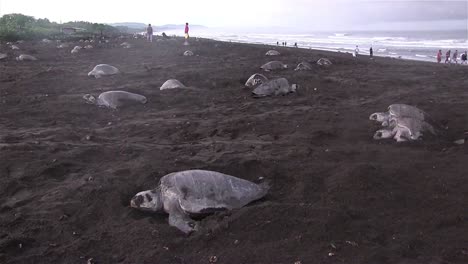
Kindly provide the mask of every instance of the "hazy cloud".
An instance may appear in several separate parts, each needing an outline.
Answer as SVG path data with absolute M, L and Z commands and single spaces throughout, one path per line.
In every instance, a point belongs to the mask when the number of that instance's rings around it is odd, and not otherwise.
M 452 1 L 448 0 L 430 1 L 408 1 L 398 0 L 388 1 L 370 0 L 366 1 L 352 0 L 240 0 L 232 1 L 214 0 L 144 1 L 110 0 L 82 0 L 78 1 L 50 0 L 35 1 L 27 0 L 0 0 L 0 14 L 17 12 L 38 17 L 46 17 L 54 21 L 84 20 L 104 23 L 109 22 L 137 22 L 150 23 L 158 25 L 175 23 L 180 24 L 186 22 L 214 27 L 249 27 L 253 28 L 274 26 L 291 27 L 304 30 L 351 29 L 357 29 L 374 25 L 399 25 L 403 22 L 459 20 L 458 27 L 463 26 L 463 21 L 467 21 L 467 1 Z

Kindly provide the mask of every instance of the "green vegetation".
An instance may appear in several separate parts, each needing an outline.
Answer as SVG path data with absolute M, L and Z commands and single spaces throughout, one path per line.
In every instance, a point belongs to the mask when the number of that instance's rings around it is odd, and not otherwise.
M 62 24 L 51 22 L 47 19 L 36 19 L 33 17 L 20 14 L 7 14 L 0 18 L 0 40 L 10 41 L 23 40 L 40 39 L 44 38 L 59 39 L 70 37 L 79 38 L 106 35 L 104 36 L 114 35 L 119 33 L 119 29 L 108 25 L 81 21 L 69 22 Z M 77 29 L 76 32 L 69 35 L 65 34 L 62 30 L 64 28 L 72 28 Z

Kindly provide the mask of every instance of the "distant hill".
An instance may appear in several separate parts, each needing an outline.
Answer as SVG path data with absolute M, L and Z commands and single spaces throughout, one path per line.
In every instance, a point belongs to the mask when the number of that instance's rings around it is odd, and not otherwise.
M 156 26 L 153 27 L 155 31 L 163 31 L 180 30 L 178 29 L 182 30 L 185 28 L 185 24 L 177 24 L 179 25 L 173 24 L 166 24 L 168 25 Z M 200 25 L 189 25 L 190 27 L 190 29 L 202 29 L 207 28 L 207 27 Z
M 108 24 L 115 27 L 127 27 L 131 29 L 141 29 L 146 28 L 147 24 L 135 22 L 122 22 L 118 23 L 114 23 Z

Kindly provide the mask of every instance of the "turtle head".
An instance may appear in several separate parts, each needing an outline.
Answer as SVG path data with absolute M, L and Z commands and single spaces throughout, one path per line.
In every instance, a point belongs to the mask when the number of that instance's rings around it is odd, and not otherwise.
M 130 204 L 131 207 L 144 211 L 155 212 L 162 211 L 163 207 L 163 205 L 160 194 L 160 190 L 158 189 L 153 189 L 155 190 L 151 190 L 143 191 L 138 193 L 131 199 Z
M 394 137 L 395 133 L 394 134 L 393 130 L 385 129 L 381 129 L 376 131 L 373 137 L 375 140 L 391 138 Z
M 298 87 L 300 87 L 296 84 L 292 84 L 291 87 L 291 92 L 295 92 L 294 93 L 296 92 Z
M 83 97 L 83 98 L 87 103 L 92 104 L 96 104 L 96 99 L 93 95 L 89 94 L 85 94 Z
M 384 125 L 389 122 L 386 121 L 389 119 L 389 114 L 387 113 L 382 112 L 378 112 L 370 115 L 369 119 L 374 121 L 382 123 L 382 125 L 386 126 Z

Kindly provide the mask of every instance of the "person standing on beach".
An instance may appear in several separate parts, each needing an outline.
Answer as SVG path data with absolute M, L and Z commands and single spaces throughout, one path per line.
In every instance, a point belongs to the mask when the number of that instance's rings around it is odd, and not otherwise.
M 437 54 L 437 63 L 440 63 L 442 58 L 442 52 L 440 49 Z
M 354 52 L 354 57 L 357 57 L 359 53 L 359 49 L 357 44 Z
M 147 40 L 150 42 L 152 42 L 153 38 L 153 29 L 151 25 L 152 24 L 148 24 L 147 31 Z
M 458 50 L 456 50 L 453 55 L 453 60 L 457 65 L 458 63 Z
M 184 29 L 185 35 L 186 42 L 189 38 L 189 26 L 187 22 L 185 25 L 185 31 Z
M 448 50 L 446 53 L 446 58 L 445 63 L 448 63 L 446 62 L 450 63 L 450 58 L 451 50 Z
M 371 45 L 369 52 L 370 54 L 370 58 L 373 59 L 373 49 Z
M 467 64 L 467 61 L 468 57 L 467 59 L 468 55 L 466 50 L 465 53 L 462 54 L 461 59 L 461 64 Z

